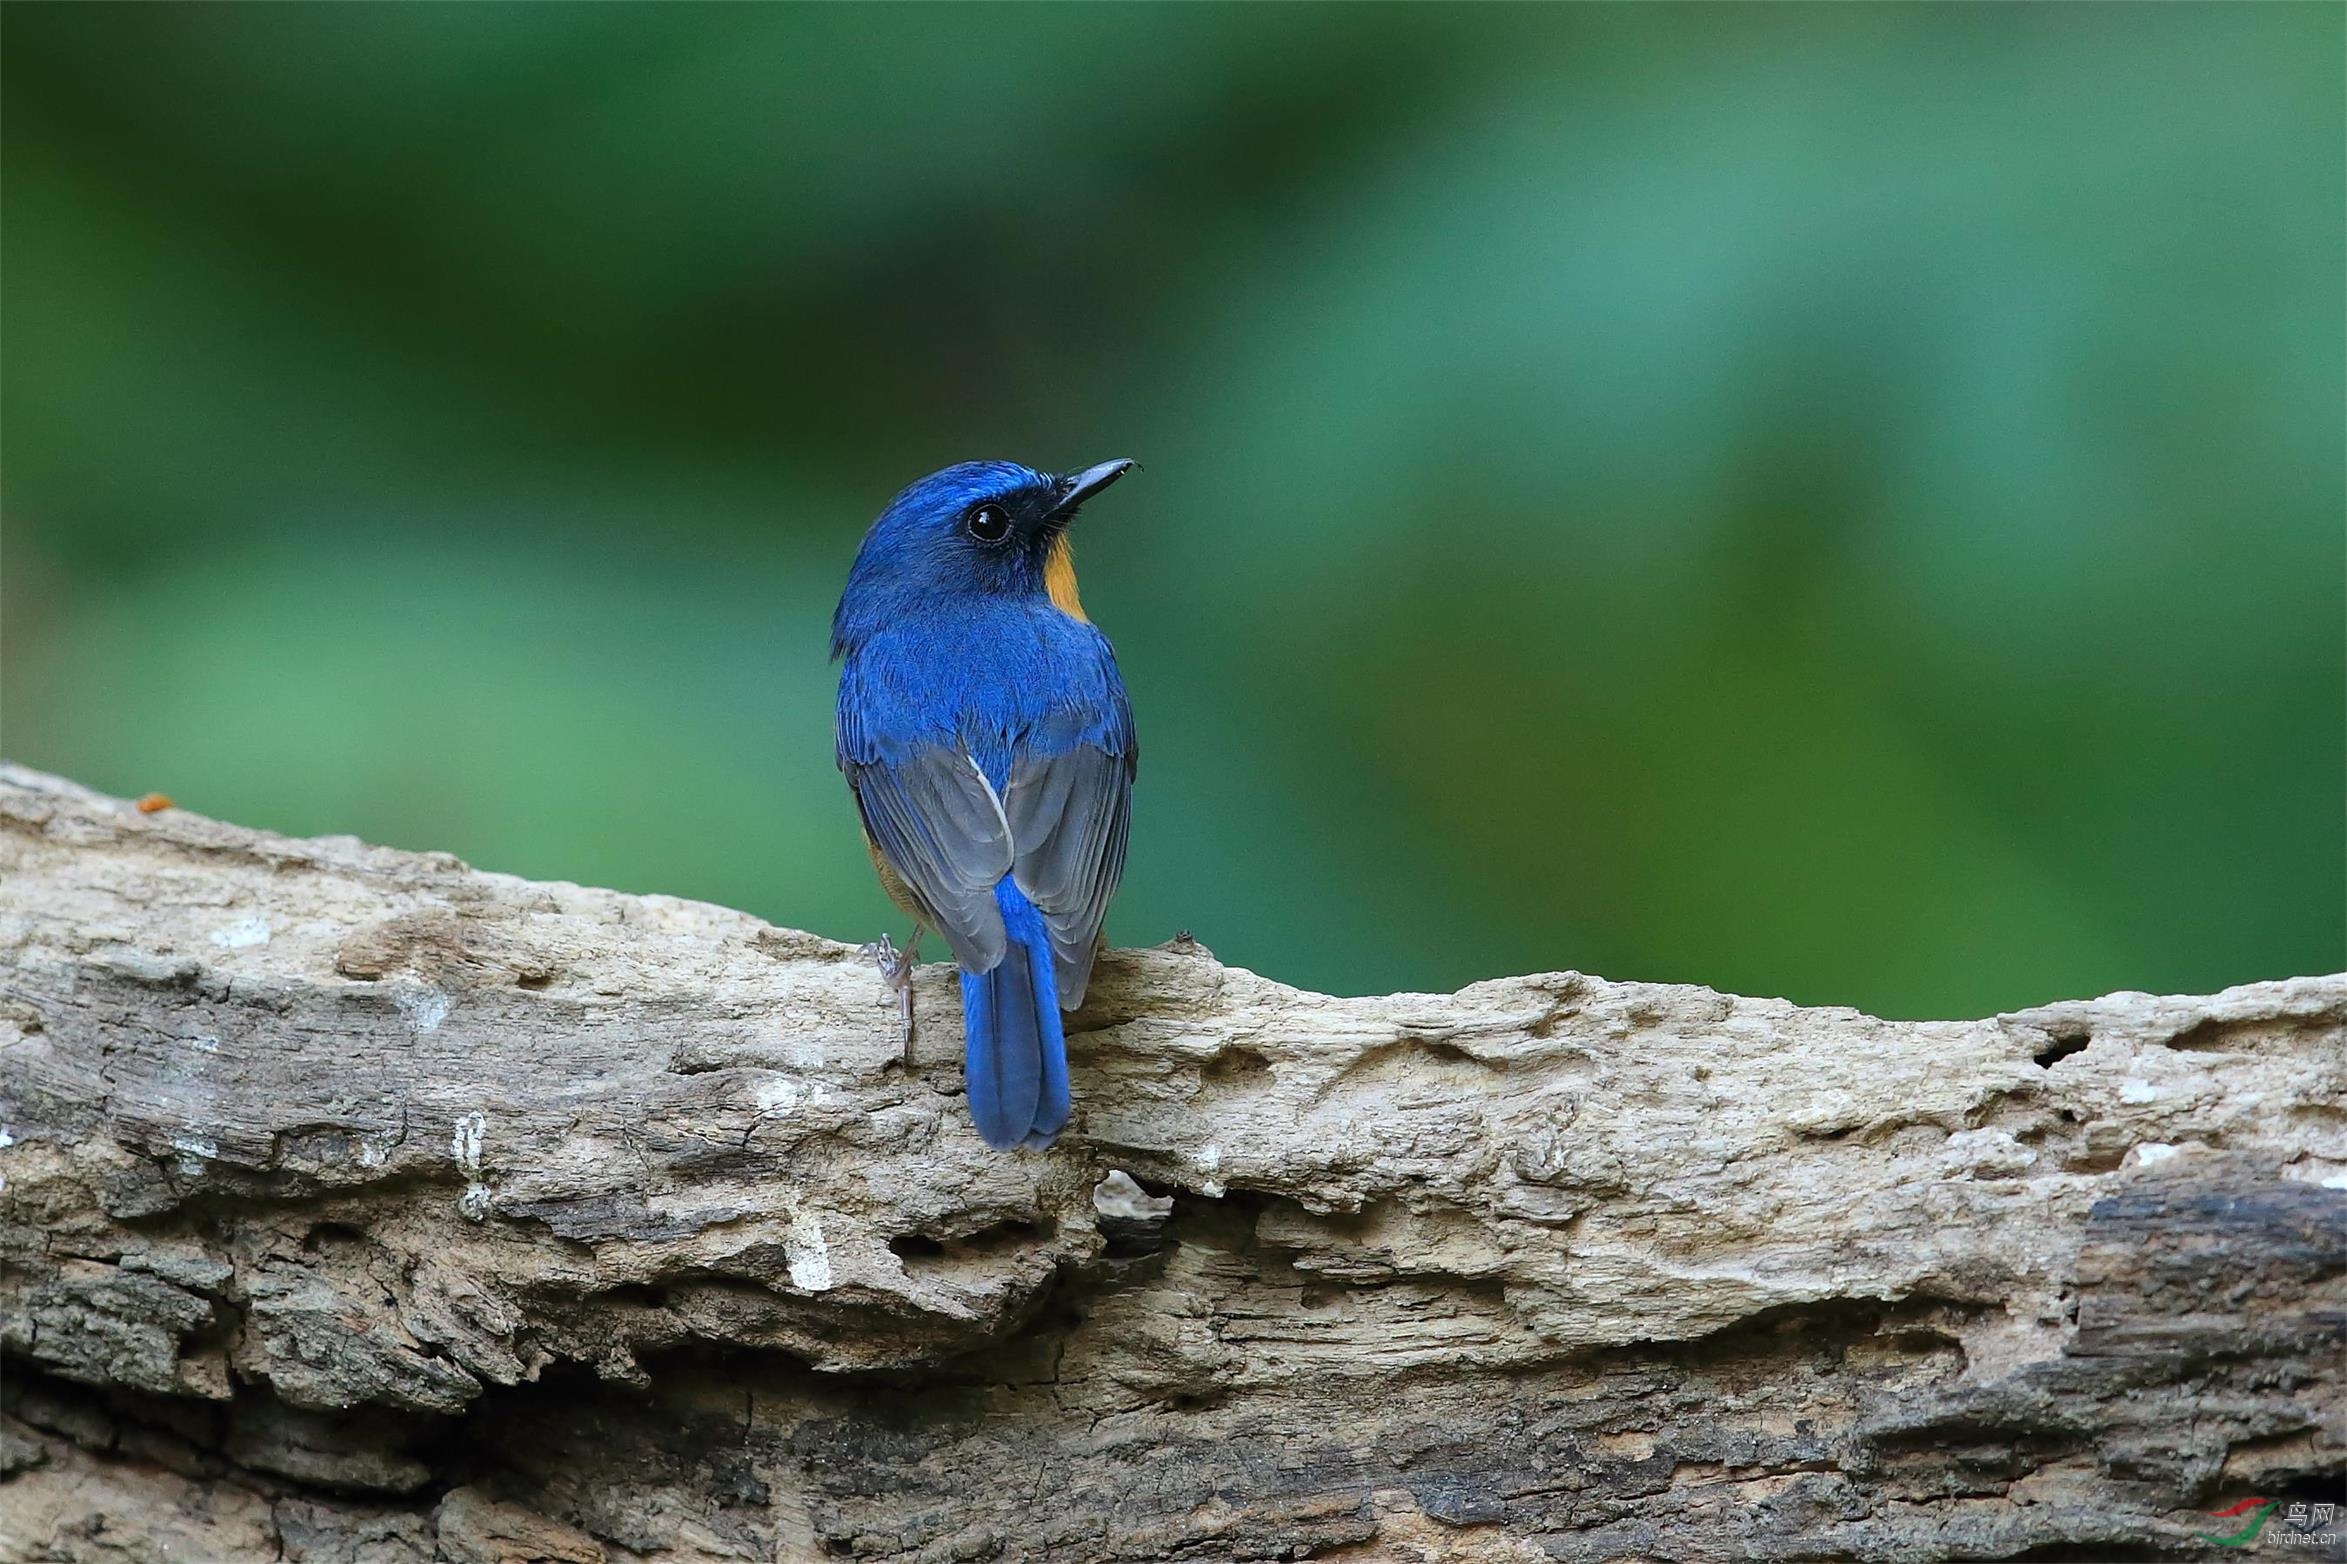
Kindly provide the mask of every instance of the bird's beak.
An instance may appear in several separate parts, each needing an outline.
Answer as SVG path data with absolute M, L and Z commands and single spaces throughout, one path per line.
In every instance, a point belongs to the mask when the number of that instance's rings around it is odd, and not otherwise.
M 1138 464 L 1129 459 L 1116 459 L 1095 465 L 1073 475 L 1060 480 L 1063 492 L 1046 519 L 1068 520 L 1087 499 L 1108 487 Z

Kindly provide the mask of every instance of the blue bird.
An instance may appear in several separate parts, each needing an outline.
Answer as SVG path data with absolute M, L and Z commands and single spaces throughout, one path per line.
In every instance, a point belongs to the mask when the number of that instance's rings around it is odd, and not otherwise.
M 908 1063 L 914 1034 L 909 979 L 921 935 L 932 928 L 946 939 L 961 970 L 968 1105 L 981 1138 L 992 1147 L 1048 1147 L 1071 1116 L 1061 1012 L 1082 1002 L 1105 914 L 1123 871 L 1138 750 L 1125 690 L 1110 644 L 1081 609 L 1066 530 L 1081 506 L 1135 466 L 1117 459 L 1062 477 L 1001 461 L 957 464 L 914 483 L 893 500 L 865 536 L 834 618 L 831 654 L 843 662 L 836 714 L 837 761 L 852 788 L 881 885 L 915 925 L 901 955 L 885 937 L 870 948 L 899 999 Z

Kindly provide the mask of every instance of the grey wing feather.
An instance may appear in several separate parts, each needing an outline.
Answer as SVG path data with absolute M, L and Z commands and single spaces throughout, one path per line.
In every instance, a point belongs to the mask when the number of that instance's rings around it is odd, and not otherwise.
M 1012 833 L 1001 802 L 966 752 L 921 744 L 895 759 L 845 765 L 868 834 L 900 877 L 928 909 L 961 966 L 976 973 L 991 970 L 1004 957 L 1005 931 L 993 888 L 1012 866 Z
M 1055 976 L 1063 1009 L 1080 1004 L 1091 972 L 1099 931 L 1123 870 L 1129 830 L 1133 758 L 1083 743 L 1058 754 L 1015 762 L 1003 803 L 1016 853 L 1013 871 L 1017 885 L 1043 915 L 1053 951 Z

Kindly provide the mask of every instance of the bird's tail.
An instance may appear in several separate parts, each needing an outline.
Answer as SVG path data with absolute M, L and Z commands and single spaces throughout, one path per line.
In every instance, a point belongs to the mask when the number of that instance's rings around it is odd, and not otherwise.
M 1003 959 L 988 973 L 961 973 L 966 1042 L 965 1066 L 969 1108 L 982 1140 L 996 1148 L 1049 1146 L 1069 1119 L 1071 1106 L 1063 1033 L 1051 949 L 1041 915 L 1006 874 L 994 891 L 1008 935 Z

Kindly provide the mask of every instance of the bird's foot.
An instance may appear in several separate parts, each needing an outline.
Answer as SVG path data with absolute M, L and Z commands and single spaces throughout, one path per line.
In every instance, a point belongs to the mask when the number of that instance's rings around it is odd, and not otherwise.
M 912 983 L 921 934 L 917 929 L 907 947 L 900 952 L 887 934 L 861 947 L 861 953 L 873 960 L 888 987 L 896 994 L 899 1008 L 903 1061 L 909 1069 L 914 1061 L 915 1022 Z

